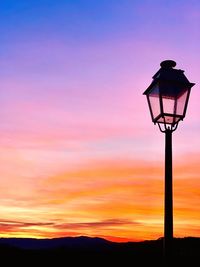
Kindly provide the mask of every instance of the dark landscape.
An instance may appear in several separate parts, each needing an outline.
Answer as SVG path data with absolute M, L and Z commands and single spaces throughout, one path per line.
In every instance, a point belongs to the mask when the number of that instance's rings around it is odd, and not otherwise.
M 57 266 L 74 266 L 78 265 L 87 266 L 107 266 L 107 264 L 112 266 L 116 265 L 125 266 L 164 266 L 163 255 L 162 251 L 163 245 L 163 239 L 149 241 L 120 243 L 111 242 L 101 238 L 93 238 L 83 236 L 79 237 L 72 237 L 48 239 L 15 238 L 0 238 L 0 253 L 1 261 L 6 262 L 8 266 L 12 263 L 28 266 L 30 264 L 38 265 L 42 264 L 49 265 L 54 264 Z M 173 257 L 173 263 L 175 263 L 179 266 L 198 266 L 200 251 L 200 238 L 189 237 L 185 238 L 174 238 Z

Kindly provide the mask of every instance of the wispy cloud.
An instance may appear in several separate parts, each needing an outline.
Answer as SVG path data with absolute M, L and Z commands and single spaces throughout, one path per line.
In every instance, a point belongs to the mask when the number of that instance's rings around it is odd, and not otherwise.
M 16 232 L 23 231 L 23 229 L 34 228 L 47 227 L 55 225 L 53 223 L 35 222 L 24 222 L 16 221 L 0 220 L 0 225 L 1 233 L 12 232 Z
M 105 228 L 109 227 L 110 228 L 118 226 L 130 225 L 134 226 L 135 225 L 140 225 L 141 223 L 134 221 L 118 219 L 111 219 L 107 220 L 93 222 L 75 223 L 69 223 L 57 225 L 56 224 L 56 228 L 61 229 L 77 229 L 82 230 L 80 229 L 95 228 Z

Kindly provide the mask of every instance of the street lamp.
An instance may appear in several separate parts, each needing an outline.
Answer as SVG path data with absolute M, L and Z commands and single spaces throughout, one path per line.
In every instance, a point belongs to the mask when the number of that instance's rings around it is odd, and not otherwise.
M 184 71 L 179 69 L 174 69 L 176 62 L 172 60 L 166 60 L 160 63 L 161 67 L 157 73 L 153 76 L 153 81 L 143 94 L 146 95 L 149 107 L 152 120 L 154 124 L 158 124 L 160 131 L 165 133 L 165 204 L 164 227 L 164 254 L 166 259 L 170 259 L 172 251 L 173 233 L 173 206 L 172 173 L 172 132 L 175 131 L 178 125 L 179 121 L 184 119 L 186 113 L 190 92 L 192 87 L 195 83 L 190 83 L 184 74 Z

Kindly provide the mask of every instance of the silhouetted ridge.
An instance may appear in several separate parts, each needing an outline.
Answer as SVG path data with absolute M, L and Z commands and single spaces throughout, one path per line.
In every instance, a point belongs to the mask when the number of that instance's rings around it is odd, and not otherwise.
M 20 238 L 0 238 L 0 255 L 2 262 L 6 259 L 7 265 L 5 266 L 12 266 L 13 261 L 15 261 L 15 265 L 19 264 L 19 266 L 28 266 L 30 262 L 36 266 L 44 264 L 46 266 L 54 264 L 56 266 L 66 266 L 76 266 L 80 265 L 80 260 L 83 266 L 115 266 L 129 266 L 131 262 L 135 266 L 165 266 L 163 260 L 163 238 L 159 238 L 158 240 L 154 240 L 139 242 L 133 242 L 119 243 L 113 242 L 97 237 L 93 238 L 84 236 L 78 237 L 69 237 L 46 239 Z M 196 262 L 199 262 L 200 248 L 200 238 L 187 237 L 185 238 L 175 238 L 173 244 L 174 255 L 173 263 L 179 266 L 195 266 Z
M 65 237 L 59 238 L 45 239 L 25 238 L 0 238 L 0 244 L 3 245 L 8 245 L 23 249 L 49 249 L 61 247 L 78 248 L 87 248 L 89 249 L 93 247 L 102 246 L 109 246 L 112 242 L 109 241 L 102 238 L 95 237 L 91 237 L 81 236 L 79 237 Z

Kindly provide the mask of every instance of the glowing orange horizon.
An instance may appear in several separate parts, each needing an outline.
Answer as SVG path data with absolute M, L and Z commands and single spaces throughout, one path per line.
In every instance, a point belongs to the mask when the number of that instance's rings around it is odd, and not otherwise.
M 82 235 L 103 237 L 109 240 L 118 242 L 125 241 L 140 241 L 148 239 L 156 239 L 163 236 L 163 168 L 162 164 L 153 165 L 147 161 L 144 166 L 142 162 L 132 161 L 113 160 L 108 162 L 103 161 L 91 163 L 88 167 L 81 167 L 76 170 L 72 170 L 53 176 L 39 178 L 31 186 L 32 193 L 31 198 L 28 193 L 23 196 L 20 190 L 13 195 L 12 190 L 2 192 L 4 198 L 13 196 L 16 198 L 11 202 L 5 202 L 3 211 L 6 216 L 1 222 L 0 232 L 2 237 L 18 236 L 23 237 L 49 238 L 67 236 L 78 236 Z M 194 168 L 194 161 L 188 162 L 186 167 L 191 177 L 187 179 L 188 173 L 182 171 L 181 164 L 177 164 L 175 171 L 174 187 L 174 222 L 175 236 L 180 236 L 191 235 L 200 236 L 200 232 L 198 229 L 199 220 L 198 216 L 199 212 L 199 208 L 195 205 L 195 200 L 198 196 L 199 192 L 198 188 L 194 188 L 193 185 L 199 183 L 197 178 L 192 176 L 200 171 L 199 167 Z M 30 190 L 30 184 L 28 184 L 26 190 Z

